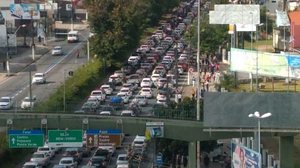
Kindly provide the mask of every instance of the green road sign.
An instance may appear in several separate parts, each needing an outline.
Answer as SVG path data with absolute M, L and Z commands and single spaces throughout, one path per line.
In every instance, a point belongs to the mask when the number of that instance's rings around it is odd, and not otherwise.
M 83 143 L 83 138 L 82 140 L 83 132 L 82 130 L 49 130 L 48 133 L 48 144 L 49 146 L 58 147 L 82 147 Z
M 9 133 L 9 148 L 36 148 L 44 145 L 44 135 L 42 131 L 38 130 L 10 130 Z

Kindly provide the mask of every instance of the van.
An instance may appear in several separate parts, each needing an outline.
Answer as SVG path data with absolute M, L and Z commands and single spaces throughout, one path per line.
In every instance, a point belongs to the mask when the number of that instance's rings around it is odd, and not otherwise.
M 69 33 L 68 31 L 67 37 L 68 43 L 74 43 L 79 41 L 79 35 L 78 31 L 70 31 Z

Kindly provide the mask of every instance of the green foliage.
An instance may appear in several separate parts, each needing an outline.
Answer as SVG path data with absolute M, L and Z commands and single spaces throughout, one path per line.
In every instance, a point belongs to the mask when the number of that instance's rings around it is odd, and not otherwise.
M 230 74 L 224 74 L 223 79 L 221 81 L 221 87 L 222 87 L 229 91 L 233 88 L 234 88 L 234 81 L 235 83 L 234 78 L 234 76 Z
M 209 24 L 208 19 L 208 14 L 203 12 L 202 17 L 200 23 L 200 29 L 201 27 L 200 34 L 200 49 L 201 53 L 214 53 L 223 42 L 228 40 L 229 36 L 227 32 L 227 25 L 215 25 Z M 192 47 L 197 48 L 197 27 L 197 19 L 196 17 L 195 21 L 185 35 L 185 39 L 191 43 Z
M 155 25 L 158 21 L 163 13 L 179 4 L 179 0 L 167 0 L 169 1 L 161 0 L 113 0 L 115 1 L 107 0 L 86 0 L 85 4 L 89 12 L 89 21 L 91 26 L 96 34 L 91 41 L 91 51 L 92 55 L 95 55 L 106 60 L 108 66 L 116 66 L 127 58 L 128 51 L 136 47 L 145 28 Z

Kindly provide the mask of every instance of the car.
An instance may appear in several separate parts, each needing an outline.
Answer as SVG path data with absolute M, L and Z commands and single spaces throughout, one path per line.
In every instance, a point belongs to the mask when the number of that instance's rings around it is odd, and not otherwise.
M 148 103 L 148 98 L 147 100 L 146 96 L 141 95 L 137 95 L 133 100 L 133 101 L 131 102 L 136 103 L 141 106 L 146 106 Z
M 76 160 L 72 157 L 62 157 L 59 162 L 59 165 L 67 166 L 69 168 L 77 168 L 78 164 Z
M 105 116 L 110 116 L 111 115 L 111 111 L 102 111 L 98 114 L 100 115 Z
M 117 162 L 116 163 L 117 165 L 128 164 L 129 163 L 128 160 L 128 155 L 126 154 L 119 154 L 117 158 Z
M 121 112 L 121 116 L 126 116 L 135 117 L 136 115 L 133 110 L 124 110 L 122 111 Z
M 107 82 L 112 83 L 115 85 L 118 85 L 122 83 L 122 78 L 119 76 L 114 74 L 109 77 L 109 81 Z
M 127 83 L 134 83 L 139 84 L 141 81 L 141 76 L 138 74 L 131 74 L 133 75 L 129 75 L 126 79 L 127 79 Z
M 52 52 L 51 52 L 53 56 L 59 55 L 57 56 L 62 55 L 63 55 L 62 47 L 60 46 L 55 46 L 52 50 Z
M 157 80 L 162 77 L 160 74 L 155 74 L 157 73 L 153 74 L 151 77 L 151 81 L 152 80 L 155 85 L 157 81 Z
M 145 136 L 136 135 L 136 136 L 133 141 L 131 146 L 134 148 L 144 148 L 146 145 L 146 140 Z
M 52 167 L 53 168 L 69 168 L 65 165 L 59 165 L 57 164 Z
M 167 99 L 163 98 L 159 98 L 161 99 L 157 99 L 156 103 L 159 104 L 166 106 L 167 106 Z
M 94 98 L 93 97 L 98 99 L 102 101 L 105 100 L 106 96 L 105 91 L 101 89 L 96 89 L 98 90 L 93 90 L 90 95 L 90 98 Z
M 42 147 L 38 147 L 37 152 L 43 152 L 49 155 L 51 157 L 49 158 L 54 158 L 55 154 L 55 151 L 53 150 L 48 146 L 44 146 Z
M 115 110 L 115 108 L 109 105 L 104 105 L 106 106 L 102 106 L 101 105 L 99 114 L 102 115 L 111 115 Z
M 152 92 L 151 88 L 145 87 L 143 88 L 142 88 L 139 94 L 140 95 L 145 96 L 147 98 L 152 98 L 153 94 L 152 96 Z
M 22 100 L 21 105 L 21 109 L 29 109 L 34 107 L 36 101 L 36 97 L 34 95 L 30 100 L 30 97 L 26 97 Z
M 25 164 L 21 167 L 24 168 L 43 168 L 36 162 L 25 162 Z
M 153 84 L 150 78 L 143 78 L 143 79 L 140 85 L 142 87 L 152 87 Z
M 128 95 L 124 94 L 123 95 L 119 95 L 122 99 L 124 104 L 130 103 L 129 102 L 130 97 Z
M 98 148 L 95 152 L 93 156 L 103 157 L 105 161 L 109 163 L 111 157 L 111 153 L 108 151 L 110 150 Z
M 133 66 L 137 66 L 140 62 L 140 58 L 141 60 L 140 56 L 130 56 L 128 59 L 128 64 L 132 65 Z
M 95 166 L 97 168 L 106 168 L 107 164 L 106 160 L 105 162 L 105 157 L 99 156 L 92 156 L 89 160 L 88 165 L 91 166 Z
M 167 78 L 159 78 L 157 82 L 157 87 L 159 88 L 161 88 L 166 87 L 164 86 L 168 83 Z
M 74 158 L 74 160 L 78 163 L 76 164 L 80 164 L 82 160 L 82 153 L 79 148 L 75 147 L 69 147 L 71 148 L 66 148 L 63 154 L 64 157 L 70 157 Z
M 122 88 L 127 88 L 131 91 L 134 92 L 137 88 L 138 90 L 138 85 L 134 83 L 124 83 L 122 86 Z
M 125 164 L 121 164 L 117 165 L 117 168 L 129 168 L 129 164 L 127 163 L 123 163 Z
M 100 90 L 104 90 L 106 95 L 111 95 L 113 91 L 113 90 L 110 85 L 106 84 L 104 86 L 103 84 L 100 88 L 102 89 Z
M 117 95 L 117 96 L 121 96 L 121 97 L 125 95 L 129 97 L 133 96 L 132 95 L 132 92 L 129 88 L 125 87 L 121 88 L 121 89 Z
M 45 167 L 49 165 L 50 163 L 50 157 L 47 153 L 43 152 L 37 152 L 33 153 L 33 154 L 30 160 L 31 162 L 35 162 L 39 164 L 40 166 Z
M 8 110 L 12 108 L 13 108 L 14 102 L 12 98 L 10 97 L 1 97 L 0 100 L 0 110 Z
M 116 147 L 114 143 L 101 143 L 100 145 L 99 143 L 98 149 L 102 149 L 107 150 L 110 152 L 111 156 L 114 156 L 116 152 Z
M 35 73 L 32 79 L 32 84 L 45 84 L 46 82 L 46 78 L 44 73 Z

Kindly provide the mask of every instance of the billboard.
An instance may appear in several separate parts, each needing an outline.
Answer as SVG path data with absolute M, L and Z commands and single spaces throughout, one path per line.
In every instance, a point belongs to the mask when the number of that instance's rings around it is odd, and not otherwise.
M 232 142 L 231 144 L 232 162 L 232 167 L 235 168 L 260 168 L 261 162 L 261 155 L 258 153 L 246 147 L 236 143 Z
M 40 15 L 39 6 L 38 4 L 10 4 L 9 8 L 10 12 L 10 15 L 15 19 L 40 19 Z
M 164 123 L 162 122 L 147 122 L 146 125 L 146 136 L 147 134 L 151 136 L 151 138 L 163 138 L 164 136 Z
M 258 51 L 239 49 L 235 48 L 231 48 L 231 53 L 230 57 L 231 57 L 230 67 L 231 71 L 245 72 L 250 73 L 256 74 L 257 70 L 259 75 L 281 77 L 300 78 L 300 55 L 294 55 L 282 53 L 271 53 Z
M 212 24 L 250 24 L 255 25 L 260 24 L 260 9 L 259 5 L 255 5 L 249 4 L 250 5 L 232 4 L 225 4 L 227 5 L 221 4 L 223 5 L 215 5 L 214 7 L 214 11 L 209 11 L 209 23 Z

